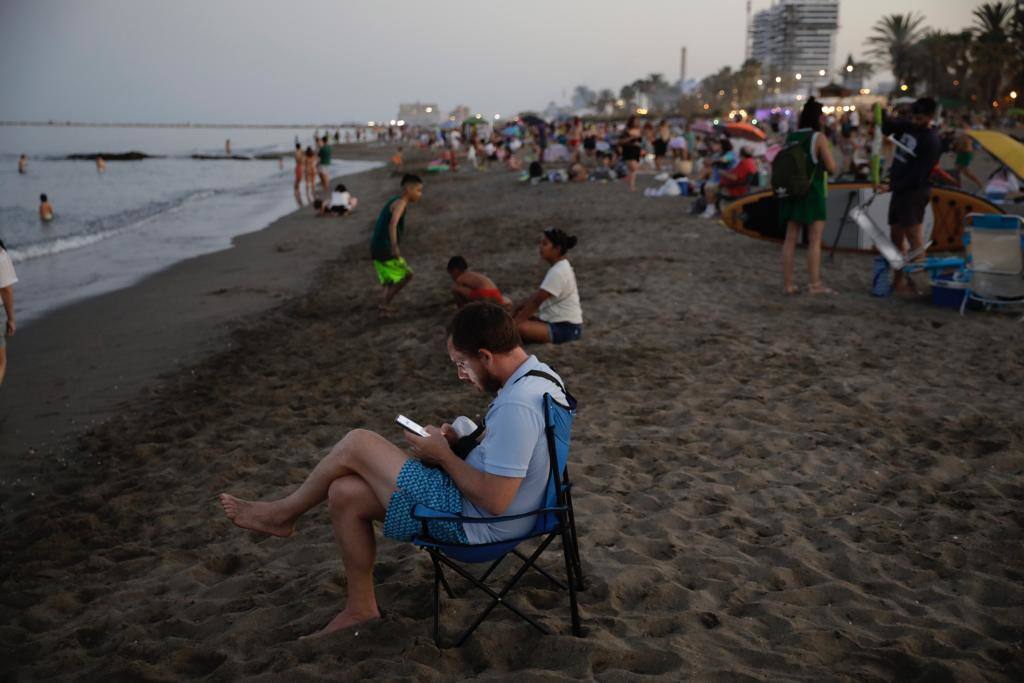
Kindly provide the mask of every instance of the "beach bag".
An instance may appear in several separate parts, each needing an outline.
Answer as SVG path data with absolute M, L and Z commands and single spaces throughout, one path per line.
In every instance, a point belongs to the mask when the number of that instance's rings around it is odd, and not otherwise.
M 803 140 L 787 144 L 777 154 L 771 164 L 771 187 L 778 199 L 788 198 L 792 199 L 804 197 L 809 192 L 813 178 L 813 165 Z

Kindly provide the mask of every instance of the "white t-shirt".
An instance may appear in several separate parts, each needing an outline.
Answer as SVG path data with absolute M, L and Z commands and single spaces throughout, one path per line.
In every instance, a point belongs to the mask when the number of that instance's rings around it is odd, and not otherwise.
M 333 191 L 331 195 L 330 208 L 337 207 L 343 207 L 349 210 L 350 206 L 351 195 L 348 191 L 342 192 Z
M 18 281 L 13 264 L 6 250 L 0 248 L 0 288 L 5 288 L 12 285 Z
M 538 317 L 545 322 L 567 322 L 579 325 L 583 323 L 582 313 L 575 274 L 568 260 L 562 259 L 551 266 L 539 288 L 553 295 L 540 305 Z

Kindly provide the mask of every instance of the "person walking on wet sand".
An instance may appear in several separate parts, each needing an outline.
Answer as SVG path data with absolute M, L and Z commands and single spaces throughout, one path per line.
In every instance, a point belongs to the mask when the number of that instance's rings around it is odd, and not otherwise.
M 6 339 L 13 336 L 16 330 L 13 293 L 13 285 L 18 281 L 13 264 L 3 242 L 0 240 L 0 297 L 6 316 L 6 324 L 2 334 L 0 334 L 0 385 L 2 385 L 5 377 L 7 363 L 6 354 Z
M 835 174 L 837 169 L 828 140 L 821 132 L 823 119 L 822 105 L 812 97 L 805 104 L 800 114 L 798 130 L 789 133 L 786 139 L 786 146 L 798 145 L 806 156 L 808 171 L 810 175 L 810 186 L 803 196 L 782 198 L 779 202 L 780 223 L 787 226 L 782 256 L 784 293 L 790 295 L 798 293 L 799 289 L 793 282 L 795 251 L 802 227 L 806 226 L 808 235 L 808 252 L 807 256 L 809 280 L 808 291 L 812 294 L 830 294 L 834 292 L 822 283 L 820 271 L 821 257 L 821 245 L 827 214 L 827 173 Z
M 400 252 L 400 243 L 405 231 L 405 220 L 409 205 L 417 203 L 423 195 L 423 182 L 417 175 L 405 174 L 401 182 L 401 194 L 390 199 L 381 210 L 377 219 L 371 240 L 371 255 L 379 281 L 383 288 L 382 297 L 379 307 L 381 315 L 393 314 L 390 304 L 399 291 L 405 287 L 412 278 L 413 272 Z
M 305 163 L 302 148 L 300 143 L 296 142 L 293 156 L 295 161 L 294 178 L 294 195 L 297 202 L 300 207 L 302 206 L 302 198 L 301 185 L 303 180 Z
M 485 416 L 486 432 L 481 442 L 463 460 L 451 450 L 458 437 L 450 425 L 426 426 L 427 437 L 406 433 L 409 450 L 403 450 L 383 436 L 365 429 L 350 430 L 312 470 L 301 485 L 287 496 L 267 502 L 245 501 L 224 492 L 218 497 L 227 517 L 239 528 L 281 537 L 292 536 L 299 517 L 326 501 L 336 541 L 340 549 L 347 587 L 345 608 L 313 636 L 320 636 L 380 618 L 374 583 L 376 548 L 374 521 L 383 522 L 383 535 L 405 543 L 422 530 L 419 522 L 411 516 L 414 505 L 421 504 L 440 511 L 476 518 L 523 515 L 541 506 L 551 476 L 543 407 L 544 394 L 564 404 L 567 400 L 562 381 L 551 368 L 524 351 L 514 323 L 504 308 L 478 301 L 457 311 L 449 327 L 447 350 L 459 379 L 480 391 L 496 395 Z M 536 524 L 533 515 L 509 521 L 465 524 L 446 521 L 428 523 L 430 533 L 439 540 L 465 544 L 497 543 L 526 533 Z

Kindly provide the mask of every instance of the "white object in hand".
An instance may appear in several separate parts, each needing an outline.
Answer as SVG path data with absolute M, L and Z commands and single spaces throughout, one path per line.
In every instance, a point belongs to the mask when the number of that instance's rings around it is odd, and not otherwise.
M 452 426 L 453 431 L 457 434 L 460 439 L 470 435 L 477 429 L 477 425 L 469 418 L 465 416 L 460 416 L 453 421 Z
M 429 433 L 420 425 L 403 415 L 399 415 L 395 418 L 397 423 L 407 430 L 422 437 L 429 437 Z

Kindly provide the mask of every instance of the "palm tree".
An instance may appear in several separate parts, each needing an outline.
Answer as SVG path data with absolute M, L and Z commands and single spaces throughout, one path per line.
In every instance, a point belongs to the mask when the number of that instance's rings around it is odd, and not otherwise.
M 917 13 L 886 15 L 874 25 L 872 34 L 865 43 L 869 46 L 868 54 L 881 64 L 890 68 L 898 82 L 912 85 L 914 79 L 912 54 L 914 45 L 921 35 L 924 17 Z
M 980 94 L 986 102 L 991 102 L 999 99 L 1007 65 L 1012 63 L 1014 49 L 1008 39 L 1011 28 L 1010 23 L 1013 7 L 1010 2 L 994 2 L 981 4 L 972 13 L 975 18 L 974 29 L 976 33 L 976 39 L 972 56 L 973 79 L 978 88 Z
M 918 72 L 923 78 L 927 86 L 927 92 L 936 97 L 961 99 L 966 89 L 966 75 L 970 67 L 970 51 L 973 39 L 969 30 L 956 33 L 929 30 L 915 46 L 914 60 L 918 65 Z

